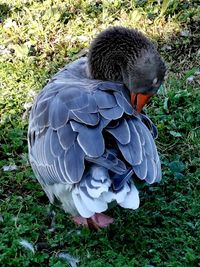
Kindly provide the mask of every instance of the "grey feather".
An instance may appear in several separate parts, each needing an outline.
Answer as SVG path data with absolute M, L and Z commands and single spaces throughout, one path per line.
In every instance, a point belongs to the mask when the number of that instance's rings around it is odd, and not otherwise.
M 76 142 L 65 152 L 64 157 L 64 162 L 65 170 L 72 184 L 73 183 L 78 183 L 81 179 L 85 168 L 84 161 L 85 154 L 77 142 Z
M 143 154 L 143 158 L 142 163 L 136 166 L 132 166 L 135 172 L 138 177 L 139 178 L 143 180 L 145 179 L 148 183 L 152 183 L 156 181 L 157 174 L 160 178 L 161 174 L 161 172 L 159 175 L 159 163 L 160 165 L 159 158 L 157 152 L 157 150 L 152 136 L 149 130 L 146 125 L 146 124 L 141 123 L 141 121 L 136 119 L 134 123 L 135 126 L 137 130 L 141 140 Z
M 43 145 L 44 147 L 45 159 L 48 164 L 53 164 L 53 163 L 55 159 L 55 155 L 50 145 L 50 142 L 52 131 L 50 128 L 48 128 L 44 136 L 44 140 Z
M 156 139 L 158 136 L 158 131 L 154 124 L 152 122 L 146 115 L 147 114 L 141 113 L 140 112 L 140 117 L 141 119 L 147 127 L 151 133 L 154 139 Z
M 110 122 L 110 120 L 108 119 L 103 118 L 105 117 L 101 117 L 98 127 L 100 128 L 98 129 L 102 131 L 105 127 L 106 129 L 106 127 Z
M 39 129 L 42 128 L 49 126 L 49 109 L 47 106 L 44 111 L 37 116 L 37 112 L 36 115 L 33 119 L 34 119 L 34 123 Z
M 61 154 L 63 149 L 59 141 L 59 140 L 58 136 L 57 131 L 50 129 L 49 128 L 50 134 L 50 147 L 52 154 L 56 157 L 57 157 Z
M 43 101 L 41 101 L 37 103 L 36 108 L 37 106 L 36 113 L 37 114 L 35 114 L 37 118 L 39 116 L 48 109 L 49 101 L 47 100 Z
M 123 120 L 119 122 L 119 123 L 116 127 L 112 128 L 109 129 L 108 126 L 106 130 L 113 135 L 116 140 L 117 138 L 117 141 L 124 145 L 129 143 L 131 138 L 130 130 L 128 124 L 124 118 Z
M 42 102 L 46 102 L 49 103 L 50 99 L 52 99 L 56 96 L 56 92 L 53 90 L 51 90 L 52 87 L 52 89 L 54 88 L 53 84 L 49 83 L 51 84 L 47 84 L 47 86 L 46 84 L 47 90 L 45 90 L 44 91 L 45 87 L 44 88 L 42 92 L 44 92 L 42 95 L 42 93 L 38 95 L 38 98 L 36 103 L 39 104 L 44 103 Z
M 95 91 L 94 98 L 95 96 L 96 102 L 97 104 L 100 109 L 108 108 L 112 108 L 116 106 L 117 106 L 117 104 L 114 96 L 113 95 L 103 91 L 98 90 L 100 91 Z
M 157 168 L 153 159 L 147 157 L 147 175 L 145 179 L 147 183 L 148 182 L 150 184 L 151 184 L 156 180 L 157 174 Z
M 123 84 L 119 82 L 108 81 L 104 81 L 98 84 L 98 89 L 103 91 L 112 92 L 110 91 L 117 92 L 122 92 L 124 90 L 124 86 Z
M 59 99 L 66 105 L 67 109 L 72 110 L 79 110 L 82 108 L 86 107 L 88 104 L 88 96 L 86 92 L 84 91 L 82 92 L 79 87 L 71 85 L 67 85 L 69 86 L 64 90 L 60 91 L 58 95 Z
M 79 109 L 79 112 L 86 113 L 97 113 L 98 109 L 98 107 L 93 94 L 88 94 L 88 102 L 87 106 L 84 107 Z
M 64 168 L 64 163 L 63 166 L 63 170 L 61 170 L 59 162 L 59 160 L 60 158 L 63 162 L 64 158 L 64 153 L 61 157 L 57 158 L 54 162 L 54 168 L 56 171 L 57 175 L 54 176 L 54 183 L 58 183 L 59 178 L 61 182 L 64 183 L 69 182 L 69 180 Z
M 140 123 L 139 128 L 137 124 L 136 125 L 137 129 L 142 141 L 142 143 L 144 143 L 145 150 L 145 154 L 148 155 L 149 155 L 150 158 L 153 158 L 153 152 L 154 154 L 153 150 L 152 143 L 154 143 L 153 139 L 151 135 L 151 134 L 146 126 L 142 123 Z
M 122 144 L 118 142 L 118 146 L 122 154 L 127 161 L 133 166 L 140 164 L 141 164 L 142 160 L 142 147 L 139 135 L 134 125 L 134 120 L 130 120 L 132 119 L 128 120 L 128 123 L 131 135 L 131 139 L 129 143 L 125 145 L 122 145 Z
M 76 118 L 75 119 L 77 118 L 79 122 L 84 123 L 84 124 L 93 126 L 98 124 L 99 122 L 99 114 L 97 113 L 85 113 L 77 111 L 72 111 L 72 112 Z
M 62 175 L 65 179 L 65 181 L 71 184 L 72 183 L 71 179 L 68 178 L 68 175 L 66 171 L 65 165 L 64 163 L 66 159 L 65 156 L 65 151 L 63 150 L 61 154 L 58 158 L 58 162 L 56 162 L 56 165 L 62 174 Z M 55 183 L 57 182 L 58 184 L 59 178 L 60 177 L 56 177 L 54 178 L 58 181 L 55 181 Z
M 86 126 L 80 124 L 76 122 L 71 122 L 72 129 L 77 132 L 78 132 L 78 135 L 77 140 L 80 146 L 83 150 L 87 156 L 92 157 L 99 157 L 104 153 L 105 147 L 104 139 L 101 130 L 97 127 L 92 127 L 90 128 Z
M 63 102 L 57 97 L 55 97 L 51 103 L 49 109 L 49 118 L 50 124 L 53 129 L 57 129 L 61 127 L 66 124 L 69 118 L 69 112 L 67 108 Z
M 153 139 L 152 134 L 147 127 L 146 124 L 140 122 L 140 120 L 135 120 L 135 126 L 140 136 L 142 143 L 143 156 L 143 160 L 141 164 L 133 167 L 134 170 L 137 176 L 141 179 L 145 179 L 148 183 L 152 183 L 161 179 L 161 173 L 160 162 L 155 144 L 154 140 Z
M 117 191 L 122 189 L 124 185 L 128 183 L 131 177 L 134 173 L 135 172 L 131 169 L 128 169 L 124 174 L 120 176 L 121 175 L 114 175 L 112 178 L 112 182 L 114 190 Z
M 111 120 L 115 120 L 121 118 L 121 117 L 123 113 L 123 109 L 119 106 L 114 106 L 116 107 L 105 109 L 100 109 L 99 111 L 102 116 L 106 119 Z
M 75 141 L 77 136 L 77 132 L 76 134 L 72 129 L 70 124 L 66 124 L 66 125 L 62 127 L 57 130 L 58 138 L 61 145 L 65 150 L 69 148 Z
M 145 155 L 143 154 L 142 160 L 141 164 L 133 166 L 133 169 L 135 173 L 139 179 L 144 180 L 146 178 L 147 174 L 147 159 Z
M 143 126 L 140 119 L 136 118 L 134 120 L 134 124 L 140 137 L 140 139 L 142 146 L 145 144 L 145 139 L 143 135 L 144 128 L 141 126 Z M 146 131 L 146 128 L 145 129 Z
M 158 160 L 156 164 L 157 168 L 157 174 L 155 182 L 160 182 L 162 177 L 161 165 L 159 157 Z
M 86 156 L 87 161 L 92 162 L 100 166 L 104 167 L 109 170 L 114 172 L 115 173 L 122 175 L 127 169 L 125 163 L 119 159 L 117 157 L 115 154 L 108 150 L 106 150 L 104 154 L 100 157 L 96 158 L 88 157 Z
M 115 97 L 117 102 L 120 107 L 124 109 L 124 112 L 130 115 L 134 114 L 133 113 L 133 109 L 130 104 L 125 97 L 125 95 L 124 97 L 121 93 L 115 92 L 114 93 Z

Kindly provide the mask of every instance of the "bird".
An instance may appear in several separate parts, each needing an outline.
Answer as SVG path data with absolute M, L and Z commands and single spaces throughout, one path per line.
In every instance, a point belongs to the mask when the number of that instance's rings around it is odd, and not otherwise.
M 37 96 L 33 104 L 30 114 L 28 130 L 28 140 L 29 160 L 35 175 L 52 204 L 58 200 L 62 208 L 76 224 L 95 229 L 99 229 L 107 227 L 114 222 L 113 218 L 103 213 L 109 208 L 111 202 L 125 208 L 134 210 L 139 207 L 139 193 L 135 183 L 138 179 L 150 184 L 161 181 L 161 165 L 154 139 L 157 137 L 157 128 L 143 110 L 144 105 L 148 102 L 152 95 L 156 94 L 164 80 L 166 69 L 165 64 L 155 46 L 143 33 L 136 29 L 119 26 L 113 26 L 99 33 L 90 45 L 88 55 L 78 59 L 68 64 L 52 77 L 47 84 Z

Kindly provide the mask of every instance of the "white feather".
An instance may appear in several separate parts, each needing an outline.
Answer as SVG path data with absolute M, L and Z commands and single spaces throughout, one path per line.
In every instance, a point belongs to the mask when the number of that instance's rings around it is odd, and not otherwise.
M 75 216 L 76 215 L 78 215 L 78 213 L 73 200 L 72 195 L 72 185 L 66 184 L 61 184 L 62 183 L 58 184 L 50 185 L 43 186 L 43 188 L 49 198 L 50 202 L 53 203 L 54 201 L 54 197 L 55 197 L 60 201 L 65 212 L 67 212 Z
M 96 165 L 97 166 L 93 166 L 91 169 L 91 173 L 93 178 L 94 176 L 95 180 L 99 180 L 103 182 L 108 179 L 110 179 L 107 177 L 109 177 L 107 169 L 103 167 L 100 167 Z
M 91 170 L 91 185 L 95 187 L 93 188 L 87 186 L 87 183 L 83 183 L 86 187 L 88 194 L 93 198 L 99 198 L 102 193 L 104 192 L 108 192 L 111 182 L 108 173 L 107 169 L 97 166 L 93 166 Z M 99 188 L 94 188 L 97 187 Z
M 107 210 L 108 207 L 106 202 L 105 201 L 102 197 L 96 198 L 92 198 L 88 197 L 80 188 L 79 193 L 80 191 L 80 196 L 83 202 L 90 211 L 97 213 L 103 212 L 103 211 Z
M 109 203 L 115 200 L 115 202 L 116 200 L 118 204 L 119 203 L 123 202 L 125 198 L 130 190 L 130 188 L 126 183 L 123 188 L 118 192 L 108 191 L 110 192 L 103 193 L 103 198 Z
M 108 171 L 103 168 L 95 165 L 92 169 L 91 181 L 93 179 L 98 180 L 98 188 L 92 188 L 90 183 L 90 188 L 84 180 L 81 183 L 81 187 L 86 186 L 87 193 L 85 195 L 84 191 L 80 188 L 80 184 L 75 186 L 67 184 L 61 184 L 48 185 L 42 186 L 53 204 L 54 196 L 60 201 L 65 212 L 72 214 L 74 216 L 80 215 L 85 218 L 88 218 L 92 216 L 96 213 L 99 213 L 107 210 L 109 202 L 115 201 L 121 206 L 125 208 L 135 209 L 139 207 L 139 195 L 137 190 L 133 183 L 131 187 L 127 184 L 118 192 L 113 192 L 111 188 L 111 182 L 107 172 Z
M 88 193 L 91 197 L 96 198 L 100 197 L 100 195 L 104 192 L 108 192 L 109 187 L 107 185 L 103 184 L 101 184 L 101 186 L 97 188 L 91 188 L 87 186 L 86 187 Z
M 85 204 L 82 200 L 79 194 L 79 190 L 76 188 L 75 187 L 72 191 L 72 197 L 77 210 L 80 215 L 85 218 L 88 218 L 94 215 L 94 212 L 91 211 L 87 209 L 86 205 Z
M 99 187 L 105 182 L 103 182 L 100 180 L 97 181 L 93 179 L 91 179 L 91 185 L 95 187 Z
M 131 185 L 131 189 L 126 196 L 123 202 L 119 203 L 120 206 L 124 208 L 135 209 L 137 209 L 139 206 L 140 199 L 139 201 L 139 195 L 138 191 L 133 183 Z
M 109 190 L 108 192 L 104 192 L 102 195 L 103 199 L 108 203 L 112 202 L 114 200 L 113 193 L 113 192 Z
M 69 262 L 70 266 L 73 267 L 77 267 L 77 262 L 78 264 L 80 260 L 77 258 L 72 257 L 71 255 L 65 252 L 61 252 L 57 254 L 57 257 L 63 259 L 64 259 Z
M 18 243 L 21 245 L 26 249 L 32 251 L 32 253 L 35 253 L 35 250 L 32 244 L 26 240 L 24 239 L 23 239 Z

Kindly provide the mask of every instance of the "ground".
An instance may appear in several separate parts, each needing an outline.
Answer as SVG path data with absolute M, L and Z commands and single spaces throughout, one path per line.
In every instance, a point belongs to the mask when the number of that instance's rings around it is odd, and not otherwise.
M 66 266 L 69 262 L 72 266 L 89 267 L 131 267 L 135 266 L 150 267 L 167 267 L 200 266 L 200 154 L 200 116 L 199 112 L 200 90 L 200 76 L 199 72 L 200 52 L 199 18 L 200 8 L 197 1 L 172 1 L 168 0 L 158 1 L 122 1 L 116 0 L 74 1 L 50 0 L 0 0 L 0 101 L 1 127 L 0 136 L 0 179 L 1 183 L 0 196 L 0 266 Z M 111 227 L 98 232 L 92 232 L 87 229 L 75 227 L 64 212 L 56 207 L 52 207 L 56 213 L 55 222 L 51 226 L 52 212 L 47 198 L 35 179 L 28 162 L 27 151 L 27 126 L 29 109 L 34 97 L 60 67 L 83 54 L 94 36 L 110 25 L 119 25 L 137 27 L 156 43 L 167 65 L 168 73 L 165 84 L 146 110 L 158 128 L 159 137 L 156 141 L 162 162 L 163 179 L 161 183 L 151 186 L 140 184 L 141 205 L 137 211 L 131 211 L 114 207 L 107 213 L 117 219 Z M 25 249 L 22 240 L 29 242 L 29 248 Z

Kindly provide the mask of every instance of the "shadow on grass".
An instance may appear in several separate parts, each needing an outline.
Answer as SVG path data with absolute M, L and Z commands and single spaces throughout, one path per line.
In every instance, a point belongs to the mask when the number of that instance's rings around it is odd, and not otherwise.
M 9 18 L 10 13 L 10 9 L 8 5 L 4 3 L 5 4 L 0 4 L 0 23 L 2 23 L 8 16 Z

